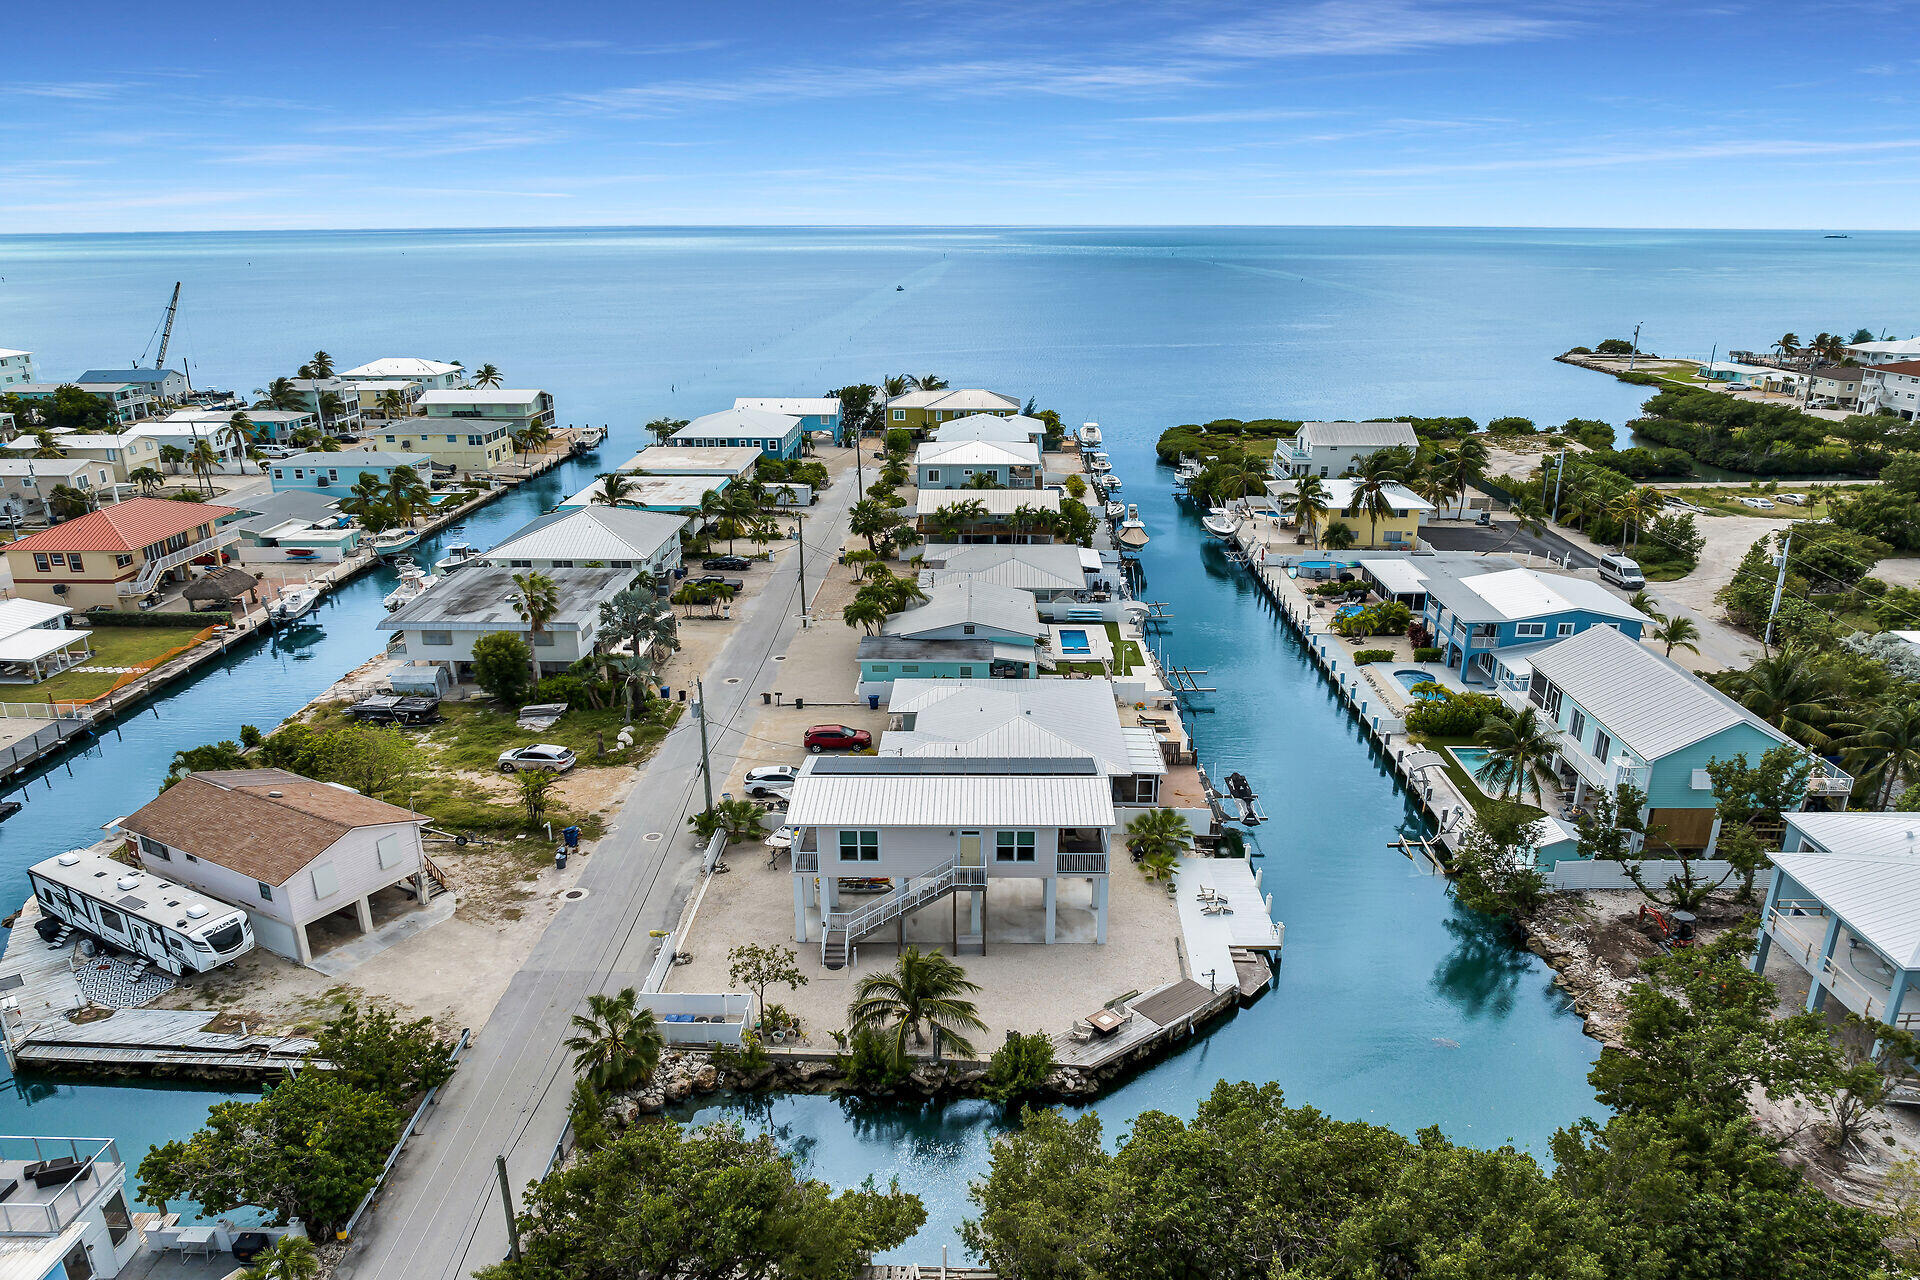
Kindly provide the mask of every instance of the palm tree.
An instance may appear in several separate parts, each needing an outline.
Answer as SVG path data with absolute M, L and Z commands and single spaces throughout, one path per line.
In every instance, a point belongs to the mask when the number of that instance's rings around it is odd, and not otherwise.
M 1336 520 L 1327 526 L 1317 545 L 1333 551 L 1343 551 L 1352 547 L 1358 539 L 1354 529 L 1343 521 Z
M 1476 772 L 1476 778 L 1494 784 L 1503 798 L 1521 799 L 1530 792 L 1538 800 L 1542 794 L 1541 779 L 1546 770 L 1546 762 L 1556 751 L 1555 738 L 1557 731 L 1531 707 L 1525 707 L 1510 717 L 1498 716 L 1491 718 L 1476 735 L 1476 741 L 1487 747 L 1487 760 Z
M 1642 588 L 1629 598 L 1629 606 L 1657 622 L 1665 622 L 1668 616 L 1660 611 L 1655 600 L 1646 589 Z
M 204 438 L 196 440 L 193 448 L 187 455 L 187 462 L 190 468 L 200 479 L 205 490 L 211 495 L 213 488 L 210 477 L 218 469 L 221 460 L 219 454 L 211 443 Z
M 664 443 L 682 428 L 688 425 L 688 420 L 680 420 L 663 417 L 650 421 L 646 426 L 646 430 L 655 438 L 656 442 Z
M 431 505 L 431 488 L 411 466 L 399 466 L 391 470 L 386 487 L 386 501 L 394 515 L 410 526 L 418 513 Z
M 163 445 L 159 450 L 159 460 L 169 468 L 169 473 L 177 475 L 188 457 L 186 451 L 176 446 L 170 445 Z
M 320 1261 L 312 1242 L 303 1236 L 285 1235 L 278 1240 L 272 1249 L 260 1255 L 253 1265 L 247 1268 L 242 1274 L 246 1280 L 312 1280 L 320 1272 Z
M 849 627 L 863 627 L 867 635 L 875 635 L 889 616 L 888 611 L 880 600 L 870 596 L 858 596 L 845 606 L 842 614 L 844 623 Z
M 909 1042 L 920 1043 L 931 1033 L 941 1036 L 960 1056 L 973 1057 L 974 1049 L 965 1032 L 986 1030 L 973 1002 L 965 997 L 981 988 L 966 978 L 964 969 L 937 949 L 926 954 L 911 945 L 900 956 L 894 971 L 868 975 L 860 980 L 848 1016 L 853 1026 L 891 1032 L 896 1058 L 905 1059 Z
M 657 1068 L 664 1039 L 656 1025 L 652 1009 L 639 1006 L 637 992 L 629 986 L 615 996 L 595 993 L 587 998 L 587 1013 L 573 1016 L 572 1025 L 578 1033 L 563 1042 L 574 1054 L 573 1065 L 577 1073 L 602 1092 L 619 1092 L 643 1086 Z
M 332 377 L 334 373 L 334 365 L 333 360 L 329 353 L 322 350 L 315 352 L 308 362 L 306 368 L 311 371 L 307 376 L 314 379 L 327 379 Z
M 378 410 L 383 418 L 391 419 L 402 415 L 406 407 L 405 399 L 397 388 L 387 388 L 378 394 L 375 401 Z
M 1699 650 L 1695 642 L 1701 635 L 1698 625 L 1689 617 L 1683 614 L 1677 614 L 1669 618 L 1661 618 L 1658 625 L 1649 633 L 1654 640 L 1664 643 L 1666 655 L 1670 657 L 1675 648 L 1681 648 L 1697 654 Z
M 1775 341 L 1772 348 L 1784 358 L 1797 352 L 1800 347 L 1800 340 L 1797 334 L 1788 332 Z
M 485 362 L 472 376 L 472 385 L 477 388 L 495 388 L 501 385 L 502 375 L 495 365 Z
M 622 506 L 630 503 L 630 494 L 633 487 L 632 477 L 622 472 L 600 473 L 601 486 L 594 491 L 589 504 L 601 504 L 613 506 Z
M 1920 702 L 1908 700 L 1882 707 L 1868 724 L 1843 743 L 1843 759 L 1860 784 L 1873 796 L 1876 807 L 1884 808 L 1892 802 L 1896 794 L 1920 779 Z
M 1727 692 L 1744 707 L 1792 737 L 1817 748 L 1826 745 L 1826 729 L 1833 724 L 1838 712 L 1839 694 L 1815 667 L 1798 652 L 1790 649 L 1759 660 L 1731 677 Z
M 914 380 L 905 375 L 894 375 L 885 379 L 882 385 L 882 390 L 885 397 L 889 399 L 905 395 Z
M 291 379 L 284 377 L 277 377 L 271 382 L 266 390 L 266 407 L 282 411 L 297 411 L 305 406 L 301 395 L 291 384 Z
M 337 504 L 342 512 L 357 519 L 365 529 L 377 533 L 388 527 L 394 520 L 394 513 L 388 504 L 386 487 L 374 472 L 362 471 L 350 488 L 348 497 Z
M 1320 477 L 1309 474 L 1297 478 L 1294 487 L 1294 520 L 1297 528 L 1311 528 L 1315 540 L 1314 545 L 1318 548 L 1322 527 L 1330 511 L 1326 482 Z
M 920 375 L 910 375 L 907 380 L 913 387 L 923 391 L 929 391 L 946 389 L 949 384 L 946 379 L 936 374 L 924 374 Z
M 129 480 L 137 485 L 143 494 L 151 494 L 164 485 L 164 476 L 155 468 L 144 466 L 130 471 Z
M 1190 844 L 1192 834 L 1187 820 L 1176 810 L 1166 807 L 1155 807 L 1130 820 L 1125 829 L 1125 843 L 1134 860 L 1145 866 L 1151 861 L 1175 858 Z
M 931 518 L 934 529 L 943 535 L 942 541 L 956 541 L 967 528 L 987 516 L 987 508 L 981 500 L 969 499 L 960 502 L 943 505 L 936 510 Z
M 534 668 L 537 679 L 539 672 L 538 639 L 559 608 L 558 586 L 553 579 L 541 572 L 531 570 L 511 575 L 517 595 L 513 602 L 516 614 L 529 625 L 529 647 L 534 649 Z
M 1389 489 L 1400 482 L 1406 470 L 1406 451 L 1402 449 L 1382 449 L 1360 460 L 1353 473 L 1354 486 L 1351 497 L 1342 514 L 1351 518 L 1364 509 L 1369 518 L 1373 533 L 1372 541 L 1379 542 L 1378 526 L 1393 515 L 1394 508 Z

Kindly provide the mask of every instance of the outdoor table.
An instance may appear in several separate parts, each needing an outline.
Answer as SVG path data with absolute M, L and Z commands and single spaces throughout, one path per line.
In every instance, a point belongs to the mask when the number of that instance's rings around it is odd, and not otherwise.
M 195 1227 L 182 1229 L 176 1237 L 176 1243 L 180 1249 L 183 1257 L 197 1253 L 208 1257 L 212 1257 L 215 1233 L 213 1227 Z
M 1086 1020 L 1096 1033 L 1104 1036 L 1111 1034 L 1124 1025 L 1126 1018 L 1112 1009 L 1104 1008 L 1089 1016 Z

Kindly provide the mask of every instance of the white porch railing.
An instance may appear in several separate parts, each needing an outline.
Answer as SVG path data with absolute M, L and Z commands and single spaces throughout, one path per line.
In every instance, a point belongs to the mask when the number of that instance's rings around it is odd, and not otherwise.
M 216 554 L 225 547 L 236 544 L 240 537 L 240 530 L 231 528 L 216 530 L 208 537 L 189 544 L 180 550 L 147 560 L 137 578 L 117 585 L 117 594 L 123 596 L 146 595 L 153 589 L 162 574 L 205 555 Z

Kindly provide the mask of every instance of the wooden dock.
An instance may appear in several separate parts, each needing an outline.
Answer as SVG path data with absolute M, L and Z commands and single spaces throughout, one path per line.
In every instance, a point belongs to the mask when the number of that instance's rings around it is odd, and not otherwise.
M 1265 955 L 1259 952 L 1242 948 L 1234 948 L 1231 953 L 1234 963 L 1238 990 L 1243 1001 L 1251 1001 L 1271 988 L 1274 972 Z
M 0 965 L 0 1017 L 6 1051 L 15 1069 L 67 1070 L 129 1075 L 212 1075 L 253 1077 L 279 1074 L 300 1065 L 316 1046 L 309 1038 L 207 1031 L 217 1012 L 208 1010 L 113 1009 L 89 1002 L 74 971 L 77 942 L 51 948 L 35 931 L 41 913 L 31 898 L 15 918 Z M 69 1015 L 85 1010 L 93 1012 L 93 1020 L 75 1023 Z
M 1056 1037 L 1056 1061 L 1062 1065 L 1093 1071 L 1132 1058 L 1149 1056 L 1177 1040 L 1193 1035 L 1198 1026 L 1230 1008 L 1239 998 L 1237 986 L 1215 992 L 1189 979 L 1180 979 L 1119 1005 L 1131 1017 L 1114 1033 L 1082 1042 L 1065 1035 Z

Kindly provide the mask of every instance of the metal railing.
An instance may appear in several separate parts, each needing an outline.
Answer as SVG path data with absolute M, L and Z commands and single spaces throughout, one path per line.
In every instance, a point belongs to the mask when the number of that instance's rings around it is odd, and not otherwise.
M 389 1153 L 378 1176 L 351 1216 L 335 1235 L 339 1241 L 351 1239 L 354 1228 L 385 1183 L 402 1152 L 406 1143 L 418 1127 L 428 1107 L 434 1103 L 442 1086 L 436 1085 L 423 1096 Z M 458 1041 L 449 1054 L 449 1059 L 456 1065 L 470 1042 L 471 1031 L 463 1028 Z
M 818 873 L 820 869 L 820 862 L 818 849 L 797 849 L 792 850 L 793 864 L 793 870 L 798 873 Z
M 53 1235 L 61 1232 L 100 1198 L 119 1189 L 123 1178 L 114 1175 L 123 1168 L 114 1139 L 48 1139 L 24 1136 L 0 1136 L 0 1161 L 21 1163 L 22 1169 L 9 1171 L 9 1176 L 29 1183 L 23 1167 L 56 1159 L 73 1160 L 77 1170 L 85 1170 L 88 1176 L 67 1181 L 44 1200 L 31 1198 L 42 1193 L 39 1188 L 27 1188 L 0 1204 L 0 1235 Z M 102 1164 L 115 1172 L 99 1173 Z
M 962 865 L 956 860 L 946 864 L 929 876 L 909 881 L 907 887 L 855 912 L 829 914 L 822 930 L 822 955 L 824 963 L 829 941 L 838 933 L 849 946 L 861 937 L 887 923 L 962 888 L 985 888 L 986 867 L 976 864 Z
M 1106 874 L 1109 870 L 1109 854 L 1103 851 L 1097 853 L 1063 852 L 1056 854 L 1056 868 L 1060 874 Z
M 140 573 L 135 579 L 115 585 L 117 594 L 123 596 L 144 595 L 151 591 L 163 573 L 205 555 L 216 555 L 223 547 L 237 543 L 241 537 L 238 527 L 231 527 L 214 533 L 176 551 L 147 560 Z

